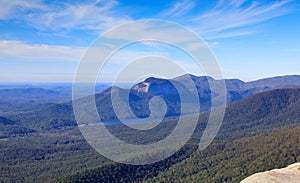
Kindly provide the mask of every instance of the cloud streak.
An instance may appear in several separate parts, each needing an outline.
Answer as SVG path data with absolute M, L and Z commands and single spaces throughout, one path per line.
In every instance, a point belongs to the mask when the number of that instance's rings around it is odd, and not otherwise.
M 54 46 L 43 44 L 28 44 L 24 42 L 20 41 L 0 40 L 0 54 L 4 62 L 6 57 L 8 62 L 12 58 L 30 61 L 36 61 L 41 62 L 45 61 L 72 62 L 79 62 L 88 49 L 95 52 L 95 58 L 89 59 L 94 61 L 92 62 L 97 63 L 99 57 L 99 53 L 107 53 L 107 49 L 99 47 L 82 47 L 66 46 L 62 46 L 54 45 Z M 164 52 L 150 52 L 134 50 L 119 50 L 109 61 L 110 64 L 121 65 L 132 60 L 138 59 L 138 58 L 146 56 L 150 54 L 156 55 L 157 54 L 164 54 Z
M 218 0 L 213 8 L 207 11 L 192 15 L 184 16 L 184 20 L 181 19 L 182 23 L 190 27 L 198 33 L 203 36 L 207 39 L 216 39 L 221 38 L 234 37 L 254 33 L 254 31 L 249 31 L 249 27 L 253 26 L 271 19 L 284 15 L 292 11 L 288 5 L 293 1 L 289 0 L 283 0 L 272 2 L 259 1 L 237 0 Z M 176 10 L 185 10 L 188 6 L 184 3 L 177 2 L 174 7 L 166 11 L 166 14 L 165 18 L 167 19 L 174 20 L 166 15 L 170 14 L 175 13 L 176 15 Z
M 28 10 L 46 10 L 47 8 L 44 4 L 39 1 L 35 0 L 36 1 L 19 0 L 7 1 L 3 0 L 1 1 L 0 2 L 0 20 L 12 19 L 16 18 L 20 18 L 20 15 L 24 15 Z
M 41 44 L 35 45 L 30 45 L 20 41 L 16 41 L 0 40 L 0 54 L 2 58 L 13 58 L 29 60 L 34 61 L 69 61 L 78 62 L 80 59 L 83 53 L 85 52 L 86 48 L 82 47 L 58 46 L 53 46 Z
M 118 6 L 118 2 L 113 0 L 111 1 L 102 1 L 104 2 L 98 0 L 81 3 L 73 3 L 73 4 L 57 1 L 59 2 L 53 2 L 49 4 L 45 4 L 45 2 L 37 0 L 32 2 L 23 0 L 17 0 L 13 1 L 8 1 L 8 3 L 3 1 L 0 2 L 0 20 L 21 19 L 26 23 L 39 30 L 46 31 L 52 30 L 53 31 L 62 31 L 85 30 L 90 31 L 88 30 L 99 32 L 128 21 L 132 18 L 125 15 L 121 15 L 115 8 Z
M 61 1 L 56 1 L 48 3 L 42 0 L 27 1 L 25 0 L 15 0 L 13 1 L 0 1 L 0 20 L 7 20 L 16 19 L 21 20 L 33 27 L 41 31 L 69 33 L 68 32 L 79 30 L 100 33 L 114 26 L 133 20 L 134 19 L 125 13 L 119 5 L 119 2 L 115 0 L 109 1 L 92 0 L 84 3 L 69 3 Z M 211 9 L 204 11 L 198 9 L 196 1 L 180 0 L 172 4 L 170 8 L 161 11 L 156 17 L 174 21 L 188 26 L 207 39 L 215 39 L 245 35 L 255 32 L 247 30 L 250 27 L 266 21 L 289 13 L 291 10 L 289 6 L 293 0 L 263 1 L 235 0 L 217 0 Z
M 160 16 L 165 17 L 176 17 L 184 15 L 190 10 L 194 8 L 195 7 L 195 3 L 193 1 L 185 0 L 181 0 L 172 5 L 172 7 L 164 11 Z

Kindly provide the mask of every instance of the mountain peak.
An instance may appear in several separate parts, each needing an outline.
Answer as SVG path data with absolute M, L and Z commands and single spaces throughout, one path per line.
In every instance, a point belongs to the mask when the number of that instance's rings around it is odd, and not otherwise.
M 145 78 L 144 83 L 159 83 L 167 81 L 166 79 L 151 77 L 150 77 L 146 79 Z
M 179 81 L 183 81 L 187 79 L 192 79 L 194 81 L 199 81 L 197 80 L 202 81 L 213 80 L 215 79 L 209 76 L 198 76 L 190 74 L 184 74 L 184 75 L 176 77 L 175 79 L 174 77 L 174 80 Z
M 172 85 L 170 81 L 170 80 L 160 78 L 150 77 L 144 80 L 144 81 L 137 84 L 132 87 L 132 90 L 139 92 L 141 92 L 145 93 L 150 91 L 150 89 L 153 93 L 153 90 L 157 90 L 162 89 L 165 87 L 166 91 Z

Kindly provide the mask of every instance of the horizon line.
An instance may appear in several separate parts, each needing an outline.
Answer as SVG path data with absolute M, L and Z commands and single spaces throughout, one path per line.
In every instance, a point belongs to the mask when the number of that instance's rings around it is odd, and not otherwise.
M 277 75 L 262 77 L 256 79 L 250 80 L 246 80 L 248 81 L 235 77 L 229 78 L 215 79 L 214 77 L 206 75 L 185 74 L 184 74 L 171 78 L 164 78 L 152 77 L 153 78 L 162 79 L 166 79 L 170 80 L 173 79 L 187 75 L 189 75 L 193 77 L 209 77 L 217 81 L 220 80 L 239 80 L 246 83 L 248 82 L 252 82 L 261 80 L 274 78 L 283 77 L 291 77 L 296 76 L 300 77 L 300 74 L 291 74 Z M 5 82 L 1 81 L 0 84 L 1 85 L 16 85 L 20 84 L 25 85 L 29 85 L 46 84 L 44 85 L 51 84 L 72 84 L 75 82 L 71 81 L 61 81 L 63 82 L 55 81 L 56 82 L 49 81 L 43 82 L 25 81 L 13 81 Z M 108 82 L 95 82 L 95 84 L 113 84 L 112 82 Z M 114 83 L 116 84 L 132 84 L 132 82 L 123 82 L 121 83 Z M 90 84 L 90 82 L 82 82 L 79 84 Z M 143 81 L 144 81 L 149 78 L 152 78 L 150 77 L 143 79 Z

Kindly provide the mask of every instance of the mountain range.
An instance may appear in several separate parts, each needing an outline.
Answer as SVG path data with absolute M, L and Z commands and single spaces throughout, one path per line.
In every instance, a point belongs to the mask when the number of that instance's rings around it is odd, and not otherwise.
M 32 85 L 26 84 L 20 85 L 22 84 L 15 85 L 11 84 L 9 85 L 0 85 L 0 115 L 6 115 L 14 113 L 20 113 L 32 111 L 37 110 L 57 104 L 62 103 L 66 103 L 72 99 L 72 84 L 38 84 Z M 109 86 L 108 84 L 97 84 L 95 87 L 95 92 L 101 92 Z
M 126 102 L 126 97 L 129 97 L 129 104 L 133 112 L 137 117 L 144 118 L 150 116 L 149 102 L 153 96 L 159 96 L 163 98 L 167 105 L 167 110 L 166 117 L 176 116 L 180 115 L 180 98 L 178 93 L 172 82 L 184 83 L 186 79 L 192 78 L 195 86 L 183 89 L 188 90 L 191 88 L 196 88 L 199 96 L 200 107 L 199 112 L 209 111 L 211 107 L 211 99 L 212 95 L 210 90 L 209 83 L 216 85 L 225 81 L 227 90 L 227 104 L 228 104 L 238 101 L 254 94 L 281 88 L 300 88 L 300 76 L 286 76 L 271 78 L 250 82 L 245 82 L 235 79 L 224 80 L 224 81 L 214 79 L 210 77 L 187 75 L 183 75 L 172 80 L 153 78 L 149 78 L 142 82 L 135 85 L 130 89 L 122 89 L 114 86 L 108 88 L 102 92 L 88 97 L 95 97 L 97 108 L 103 122 L 104 121 L 119 121 L 114 111 L 111 100 L 112 92 L 118 93 L 121 97 L 119 102 Z M 22 113 L 4 116 L 23 123 L 28 123 L 28 126 L 32 126 L 45 129 L 56 128 L 67 126 L 76 126 L 76 122 L 73 113 L 72 102 L 65 102 L 67 103 L 56 104 L 31 112 Z M 89 103 L 83 99 L 80 99 L 83 106 L 89 107 Z M 213 96 L 218 95 L 218 93 L 214 93 Z M 122 115 L 126 117 L 126 112 Z M 130 118 L 130 114 L 127 117 Z M 36 115 L 38 112 L 39 116 Z
M 95 98 L 98 111 L 105 122 L 113 124 L 119 120 L 114 113 L 111 101 L 111 93 L 115 92 L 125 96 L 129 95 L 130 106 L 135 115 L 141 118 L 149 117 L 150 113 L 148 104 L 153 96 L 160 96 L 165 100 L 168 108 L 167 115 L 162 123 L 150 130 L 142 131 L 136 134 L 131 130 L 120 124 L 106 126 L 114 135 L 124 141 L 132 143 L 139 141 L 143 143 L 148 143 L 162 139 L 172 131 L 177 123 L 180 112 L 180 98 L 172 82 L 183 82 L 190 77 L 195 84 L 200 100 L 199 119 L 196 130 L 187 144 L 175 154 L 167 159 L 150 165 L 140 166 L 123 165 L 110 161 L 96 153 L 87 143 L 79 132 L 73 112 L 72 101 L 55 104 L 31 111 L 18 113 L 7 113 L 0 116 L 0 142 L 1 146 L 0 153 L 1 162 L 0 169 L 0 182 L 96 182 L 200 182 L 238 182 L 255 173 L 274 168 L 282 168 L 290 164 L 300 161 L 299 137 L 300 115 L 300 76 L 287 76 L 271 78 L 250 82 L 245 82 L 235 79 L 221 81 L 208 77 L 198 77 L 190 75 L 184 75 L 171 80 L 156 78 L 149 78 L 142 82 L 135 85 L 130 89 L 124 89 L 116 87 L 110 87 L 94 96 L 87 96 Z M 211 96 L 217 96 L 219 93 L 211 93 L 208 83 L 218 84 L 225 81 L 227 90 L 227 107 L 222 125 L 215 139 L 209 147 L 202 151 L 197 150 L 198 144 L 206 126 L 210 112 Z M 80 102 L 87 106 L 86 98 L 80 98 Z M 193 87 L 182 87 L 188 91 Z
M 206 149 L 202 151 L 194 150 L 205 126 L 209 111 L 201 114 L 198 126 L 192 138 L 183 149 L 173 156 L 161 162 L 149 165 L 141 166 L 135 166 L 119 164 L 118 163 L 105 165 L 90 169 L 81 171 L 63 177 L 58 181 L 65 182 L 79 182 L 83 181 L 90 182 L 189 182 L 229 182 L 236 183 L 257 172 L 274 168 L 280 168 L 292 163 L 300 161 L 299 147 L 300 137 L 300 116 L 298 112 L 300 108 L 300 89 L 277 89 L 256 94 L 231 104 L 227 107 L 225 117 L 219 133 L 211 145 Z M 166 128 L 161 129 L 157 129 L 150 135 L 160 134 L 164 132 Z M 167 121 L 171 124 L 174 120 Z M 143 137 L 138 136 L 140 140 Z M 116 131 L 120 130 L 118 127 Z

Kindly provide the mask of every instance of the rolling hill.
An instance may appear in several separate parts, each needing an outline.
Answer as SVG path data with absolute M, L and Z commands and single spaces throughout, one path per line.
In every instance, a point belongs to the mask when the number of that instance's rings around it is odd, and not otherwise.
M 233 141 L 215 141 L 206 149 L 202 151 L 197 151 L 191 154 L 181 154 L 182 151 L 164 161 L 149 165 L 137 166 L 118 164 L 111 164 L 76 172 L 66 176 L 63 176 L 54 182 L 132 182 L 167 182 L 216 183 L 221 182 L 232 183 L 236 183 L 257 172 L 276 167 L 280 168 L 300 160 L 299 148 L 300 136 L 300 127 L 289 129 L 279 130 Z M 191 140 L 189 146 L 194 146 Z M 183 159 L 179 157 L 184 157 Z
M 111 93 L 114 92 L 121 96 L 119 102 L 126 101 L 127 94 L 129 94 L 129 103 L 133 112 L 137 117 L 144 118 L 150 116 L 149 103 L 150 99 L 154 96 L 160 96 L 166 101 L 167 107 L 166 117 L 177 117 L 180 113 L 180 98 L 175 88 L 168 79 L 148 78 L 143 82 L 139 83 L 131 88 L 131 90 L 123 89 L 116 87 L 111 87 L 102 92 L 95 95 L 95 99 L 98 111 L 103 121 L 118 121 L 116 114 L 114 112 L 111 100 Z M 57 104 L 31 112 L 28 112 L 23 114 L 5 115 L 10 119 L 23 123 L 31 127 L 43 129 L 62 128 L 66 126 L 76 126 L 76 122 L 73 113 L 72 102 L 69 102 L 61 104 Z M 228 107 L 233 107 L 230 104 L 256 94 L 274 89 L 287 87 L 292 89 L 288 91 L 296 91 L 297 86 L 300 86 L 300 76 L 287 76 L 283 77 L 278 77 L 247 83 L 235 79 L 225 80 L 227 88 L 228 98 Z M 207 77 L 188 76 L 192 78 L 198 91 L 197 92 L 200 97 L 200 107 L 204 112 L 210 110 L 211 96 L 211 92 L 209 89 L 208 79 L 209 80 L 217 85 L 220 81 Z M 262 115 L 268 115 L 270 109 L 265 106 L 265 108 L 261 109 L 264 113 L 259 112 L 259 106 L 254 113 L 253 108 L 247 107 L 247 104 L 242 104 L 243 102 L 252 104 L 256 101 L 262 105 L 267 105 L 262 102 L 267 100 L 254 97 L 235 105 L 235 109 L 230 110 L 242 113 L 248 113 L 244 120 L 252 120 L 253 116 L 261 117 L 260 120 L 263 120 Z M 282 96 L 277 92 L 273 93 L 265 93 L 266 97 L 272 95 L 274 102 L 282 103 L 280 105 L 286 105 L 295 101 L 274 101 L 277 100 L 285 100 L 284 96 L 290 94 L 282 92 Z M 184 82 L 187 76 L 186 76 L 182 76 L 174 79 L 174 82 Z M 89 103 L 84 99 L 79 99 L 82 105 L 89 109 Z M 241 119 L 232 119 L 229 117 L 228 121 L 232 121 L 229 123 L 236 123 Z M 245 111 L 240 111 L 241 107 L 237 105 L 245 105 Z M 126 115 L 126 110 L 122 114 L 129 119 L 131 115 Z M 292 115 L 295 115 L 292 105 L 290 110 Z M 237 124 L 241 128 L 249 128 L 246 126 L 241 126 Z M 277 116 L 283 114 L 277 113 L 272 116 Z M 189 91 L 189 88 L 181 87 L 185 90 Z M 148 89 L 144 89 L 146 85 Z M 292 83 L 287 81 L 292 80 Z M 260 121 L 256 121 L 258 124 Z
M 58 179 L 63 182 L 85 182 L 95 180 L 107 182 L 142 182 L 173 182 L 177 180 L 184 182 L 198 182 L 202 180 L 206 182 L 237 182 L 257 172 L 278 167 L 284 167 L 299 160 L 299 134 L 300 116 L 298 112 L 300 108 L 300 89 L 278 89 L 256 94 L 228 105 L 222 126 L 214 142 L 204 151 L 196 151 L 198 143 L 206 123 L 209 112 L 201 113 L 198 126 L 191 140 L 179 151 L 173 156 L 161 162 L 145 166 L 132 166 L 116 164 L 97 156 L 96 152 L 92 151 L 79 132 L 72 118 L 72 108 L 71 103 L 49 107 L 26 116 L 4 119 L 2 124 L 13 125 L 21 125 L 39 132 L 24 136 L 20 139 L 10 139 L 0 142 L 5 148 L 0 152 L 4 158 L 1 171 L 8 177 L 14 177 L 14 179 L 4 179 L 8 180 L 29 180 L 37 182 L 45 180 L 53 180 L 53 175 L 59 176 L 62 171 L 64 175 L 71 174 Z M 176 117 L 170 117 L 165 119 L 164 125 L 142 135 L 159 139 L 176 125 Z M 141 134 L 133 134 L 121 125 L 112 125 L 108 127 L 111 131 L 116 132 L 116 136 L 128 141 L 137 139 L 142 140 Z M 26 174 L 24 167 L 32 167 L 30 174 Z M 106 96 L 105 92 L 99 95 L 100 99 Z M 19 166 L 11 165 L 15 161 L 19 162 Z M 9 153 L 12 149 L 16 156 Z M 34 157 L 34 160 L 28 160 L 28 157 Z M 23 147 L 29 141 L 30 145 Z M 96 156 L 99 163 L 94 161 Z M 19 176 L 11 172 L 18 172 Z
M 0 115 L 8 115 L 14 113 L 16 114 L 21 113 L 37 110 L 61 103 L 66 103 L 72 99 L 72 83 L 65 83 L 67 84 L 61 83 L 63 84 L 26 84 L 12 85 L 14 84 L 6 85 L 0 85 Z M 99 93 L 103 91 L 109 87 L 109 84 L 96 84 L 95 88 L 95 92 Z
M 70 100 L 70 95 L 66 95 L 56 91 L 40 88 L 16 88 L 12 89 L 6 89 L 0 90 L 0 114 L 5 115 L 11 113 L 19 113 L 31 111 L 36 110 L 50 106 L 55 104 L 60 103 L 66 102 Z
M 0 139 L 11 137 L 17 137 L 28 135 L 28 134 L 36 132 L 35 130 L 25 127 L 24 126 L 19 124 L 16 122 L 0 116 Z

